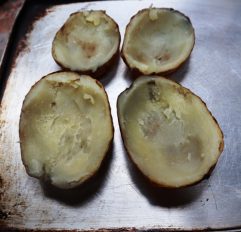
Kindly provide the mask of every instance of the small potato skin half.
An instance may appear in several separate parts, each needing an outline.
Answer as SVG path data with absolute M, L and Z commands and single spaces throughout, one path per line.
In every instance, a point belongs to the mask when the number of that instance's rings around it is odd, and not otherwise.
M 224 136 L 222 131 L 216 119 L 208 109 L 205 102 L 198 96 L 189 89 L 182 86 L 178 83 L 165 77 L 164 77 L 159 76 L 154 78 L 163 78 L 167 79 L 172 82 L 173 82 L 186 90 L 195 96 L 199 99 L 206 109 L 207 111 L 213 119 L 217 128 L 218 128 L 220 132 L 221 140 L 219 146 L 219 155 L 216 160 L 215 162 L 205 174 L 200 178 L 193 182 L 186 185 L 183 185 L 178 187 L 164 183 L 157 182 L 151 179 L 149 176 L 145 175 L 139 167 L 132 158 L 128 150 L 127 144 L 123 129 L 121 125 L 121 121 L 120 116 L 121 118 L 120 108 L 119 103 L 120 105 L 120 98 L 122 95 L 133 87 L 134 83 L 132 83 L 130 87 L 126 88 L 123 92 L 120 93 L 117 99 L 117 109 L 118 121 L 120 129 L 121 135 L 126 152 L 126 153 L 131 161 L 142 176 L 153 186 L 161 188 L 170 189 L 179 189 L 184 188 L 195 185 L 199 183 L 203 180 L 209 178 L 216 165 L 219 158 L 224 148 Z
M 61 187 L 59 186 L 53 185 L 49 177 L 45 172 L 44 175 L 40 177 L 32 175 L 29 171 L 29 168 L 23 154 L 23 149 L 22 142 L 25 138 L 25 134 L 23 130 L 21 130 L 21 123 L 23 115 L 23 107 L 28 95 L 35 87 L 40 81 L 50 75 L 64 72 L 66 71 L 57 71 L 48 74 L 44 76 L 33 85 L 30 89 L 28 93 L 25 97 L 23 102 L 22 105 L 19 123 L 19 129 L 20 147 L 21 159 L 24 166 L 27 174 L 32 177 L 39 179 L 45 182 L 49 183 L 54 186 L 61 189 L 70 189 L 78 187 L 94 179 L 98 172 L 105 162 L 107 160 L 108 156 L 112 149 L 112 147 L 114 136 L 114 131 L 113 120 L 111 112 L 111 108 L 109 103 L 109 99 L 107 94 L 103 86 L 98 80 L 94 79 L 97 85 L 104 91 L 106 98 L 108 102 L 108 109 L 110 117 L 111 123 L 111 129 L 112 137 L 109 143 L 99 166 L 91 173 L 83 179 L 79 180 L 81 181 L 70 182 L 66 185 Z M 74 73 L 78 74 L 79 73 L 73 72 L 69 72 L 69 71 L 65 73 Z
M 94 78 L 99 79 L 106 73 L 111 69 L 113 68 L 113 67 L 118 61 L 120 54 L 120 47 L 121 37 L 119 27 L 117 23 L 108 15 L 107 15 L 105 11 L 99 11 L 101 12 L 107 16 L 113 23 L 118 34 L 118 48 L 116 51 L 109 60 L 102 65 L 98 67 L 97 68 L 95 71 L 89 70 L 72 70 L 69 68 L 63 63 L 59 61 L 55 53 L 53 43 L 54 45 L 55 38 L 56 38 L 59 31 L 64 31 L 65 25 L 65 24 L 57 31 L 54 38 L 52 42 L 52 46 L 51 50 L 52 56 L 56 63 L 65 71 L 72 71 L 78 73 L 82 75 L 88 75 L 93 77 Z M 79 13 L 80 12 L 76 12 L 69 15 L 71 16 Z
M 181 67 L 184 65 L 191 55 L 193 49 L 195 44 L 195 31 L 193 27 L 194 41 L 191 50 L 187 58 L 180 63 L 173 67 L 165 71 L 157 72 L 146 72 L 142 71 L 137 67 L 132 67 L 127 60 L 126 56 L 124 51 L 125 37 L 124 38 L 123 44 L 121 50 L 121 56 L 123 60 L 126 65 L 130 70 L 134 78 L 135 78 L 142 75 L 157 75 L 166 76 L 166 77 L 170 74 L 174 73 L 176 71 Z M 151 10 L 148 8 L 138 11 L 135 15 L 134 14 L 131 18 L 129 22 L 126 27 L 125 31 L 125 35 L 127 34 L 128 30 L 132 23 L 132 19 L 134 19 L 137 15 L 146 11 Z M 163 10 L 161 9 L 168 10 L 179 13 L 181 15 L 183 15 L 192 25 L 190 18 L 181 12 L 172 8 L 156 8 L 161 10 Z M 153 9 L 155 9 L 154 7 Z

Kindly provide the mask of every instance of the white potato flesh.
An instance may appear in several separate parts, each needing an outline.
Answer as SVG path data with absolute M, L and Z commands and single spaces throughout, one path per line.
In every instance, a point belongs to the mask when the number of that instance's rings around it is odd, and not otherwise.
M 221 130 L 201 99 L 185 88 L 174 82 L 161 77 L 149 77 L 145 76 L 137 79 L 132 86 L 121 94 L 118 99 L 118 116 L 124 142 L 127 150 L 131 158 L 144 175 L 154 182 L 162 186 L 173 187 L 179 187 L 189 185 L 202 179 L 216 163 L 223 148 L 223 138 Z
M 69 72 L 59 72 L 48 75 L 35 84 L 27 95 L 23 104 L 20 122 L 20 139 L 22 158 L 28 174 L 34 177 L 49 179 L 53 185 L 62 188 L 69 188 L 77 186 L 95 173 L 100 166 L 107 152 L 113 137 L 113 128 L 108 99 L 103 87 L 100 83 L 90 77 Z
M 146 9 L 139 12 L 132 18 L 126 30 L 122 51 L 122 53 L 129 67 L 138 69 L 141 73 L 146 74 L 167 72 L 175 69 L 188 58 L 193 48 L 195 39 L 193 27 L 189 19 L 181 13 L 172 9 L 160 8 L 149 8 L 151 9 Z
M 82 12 L 78 12 L 71 15 L 59 31 L 57 32 L 52 45 L 52 51 L 53 57 L 60 65 L 73 71 L 90 71 L 94 72 L 106 63 L 118 52 L 120 40 L 119 30 L 117 24 L 103 11 L 86 11 Z

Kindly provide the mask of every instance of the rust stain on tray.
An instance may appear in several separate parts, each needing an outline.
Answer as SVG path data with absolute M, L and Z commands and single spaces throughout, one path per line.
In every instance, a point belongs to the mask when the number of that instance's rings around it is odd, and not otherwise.
M 7 43 L 8 37 L 15 19 L 16 15 L 24 0 L 14 0 L 12 1 L 7 1 L 4 3 L 0 3 L 0 59 L 2 55 L 2 53 Z
M 0 9 L 0 33 L 5 32 L 9 32 L 14 22 L 14 18 L 15 18 L 17 12 L 21 6 L 23 2 L 23 0 L 14 0 L 12 1 L 6 1 L 6 3 L 2 3 Z
M 13 223 L 14 219 L 16 219 L 21 222 L 25 208 L 26 208 L 26 204 L 23 198 L 20 193 L 17 193 L 17 189 L 13 187 L 16 182 L 17 166 L 12 166 L 9 162 L 10 157 L 6 156 L 8 155 L 3 153 L 3 144 L 8 144 L 7 136 L 3 133 L 5 133 L 8 127 L 5 120 L 0 120 L 0 126 L 1 130 L 0 135 L 0 160 L 4 161 L 1 165 L 0 176 L 0 231 L 10 231 L 7 229 L 2 229 L 14 224 Z
M 0 177 L 0 205 L 1 207 L 1 202 L 3 193 L 2 188 L 3 190 L 3 180 L 1 176 Z M 1 208 L 0 207 L 0 209 L 1 209 Z
M 40 9 L 36 10 L 36 9 L 28 13 L 28 18 L 25 23 L 22 27 L 20 33 L 17 43 L 16 49 L 14 53 L 13 59 L 11 63 L 11 69 L 14 69 L 16 65 L 16 61 L 17 59 L 21 54 L 22 53 L 27 52 L 29 48 L 28 39 L 30 34 L 33 30 L 36 23 L 37 22 L 42 18 L 49 14 L 50 12 L 52 12 L 47 9 Z
M 57 232 L 55 231 L 62 232 L 135 232 L 138 230 L 134 228 L 128 228 L 108 229 L 86 230 L 77 230 L 79 229 L 70 230 L 54 229 L 55 230 L 49 229 L 45 230 L 37 229 L 23 229 L 25 230 L 20 229 L 5 227 L 3 231 L 14 231 L 19 232 L 17 231 L 34 232 Z M 1 232 L 1 227 L 0 230 Z

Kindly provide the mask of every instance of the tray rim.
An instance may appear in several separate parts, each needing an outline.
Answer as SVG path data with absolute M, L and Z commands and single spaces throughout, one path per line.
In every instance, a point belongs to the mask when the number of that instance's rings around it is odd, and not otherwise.
M 5 75 L 6 67 L 11 59 L 10 55 L 11 47 L 12 47 L 14 42 L 14 38 L 13 38 L 17 28 L 17 22 L 21 20 L 21 14 L 23 14 L 24 9 L 28 1 L 29 0 L 24 0 L 14 19 L 14 22 L 9 32 L 8 38 L 2 53 L 0 60 L 0 115 L 1 113 L 2 103 L 2 99 L 4 95 L 6 84 L 8 79 L 8 75 Z

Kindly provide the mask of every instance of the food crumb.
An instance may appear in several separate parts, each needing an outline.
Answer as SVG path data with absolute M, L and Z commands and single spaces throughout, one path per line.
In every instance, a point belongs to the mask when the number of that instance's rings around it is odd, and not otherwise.
M 189 152 L 187 156 L 188 161 L 192 160 L 191 159 L 191 155 L 192 156 L 190 152 Z
M 94 99 L 91 95 L 87 94 L 84 94 L 83 97 L 85 100 L 90 100 L 91 104 L 94 104 L 95 103 Z

